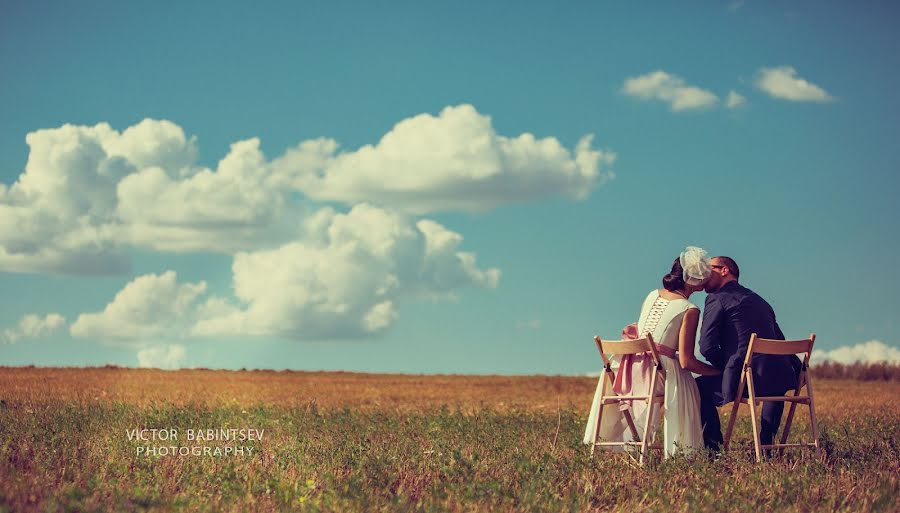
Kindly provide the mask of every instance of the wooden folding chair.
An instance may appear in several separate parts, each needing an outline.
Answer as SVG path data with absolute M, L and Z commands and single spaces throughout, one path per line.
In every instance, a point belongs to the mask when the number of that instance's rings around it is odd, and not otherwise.
M 778 449 L 782 453 L 784 448 L 809 447 L 819 450 L 819 434 L 815 410 L 812 387 L 808 371 L 812 348 L 816 337 L 814 332 L 808 339 L 791 341 L 774 340 L 759 338 L 753 332 L 743 366 L 740 380 L 724 440 L 724 450 L 728 449 L 740 404 L 745 403 L 750 407 L 756 459 L 759 463 L 762 458 L 762 449 Z M 783 355 L 799 354 L 804 353 L 797 386 L 792 395 L 780 396 L 756 396 L 752 374 L 751 362 L 754 354 Z M 764 401 L 779 401 L 791 403 L 781 438 L 780 443 L 761 445 L 758 422 L 759 414 L 758 410 Z M 812 442 L 787 443 L 796 407 L 799 403 L 809 407 Z M 744 386 L 748 388 L 749 398 L 743 398 Z M 801 389 L 806 386 L 806 395 L 800 395 Z
M 598 337 L 594 338 L 604 364 L 604 374 L 608 379 L 602 381 L 599 411 L 592 439 L 591 458 L 597 446 L 640 446 L 640 454 L 639 463 L 642 465 L 649 448 L 662 450 L 662 444 L 648 444 L 651 434 L 651 422 L 654 412 L 654 405 L 658 411 L 664 400 L 664 393 L 654 394 L 658 383 L 665 383 L 666 374 L 651 335 L 649 334 L 643 338 L 631 340 L 603 341 Z M 653 372 L 646 393 L 642 394 L 632 391 L 632 395 L 617 395 L 613 389 L 615 378 L 609 357 L 615 355 L 639 355 L 644 354 L 651 358 Z M 634 441 L 598 441 L 604 406 L 608 404 L 617 404 L 627 400 L 647 401 L 643 436 L 639 435 L 630 411 L 624 409 L 623 414 Z M 623 370 L 620 364 L 619 373 Z

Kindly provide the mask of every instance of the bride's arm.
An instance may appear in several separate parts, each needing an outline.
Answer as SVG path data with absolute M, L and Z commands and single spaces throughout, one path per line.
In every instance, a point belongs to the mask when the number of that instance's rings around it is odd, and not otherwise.
M 696 359 L 694 352 L 695 340 L 697 328 L 699 321 L 699 309 L 695 308 L 689 308 L 683 317 L 682 323 L 679 335 L 679 347 L 678 351 L 681 367 L 691 372 L 702 375 L 714 375 L 719 374 L 722 372 L 711 365 Z

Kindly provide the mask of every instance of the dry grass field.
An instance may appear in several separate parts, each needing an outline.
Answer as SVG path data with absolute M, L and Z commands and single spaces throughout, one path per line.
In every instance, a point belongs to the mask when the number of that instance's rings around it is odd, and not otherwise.
M 654 462 L 638 469 L 627 456 L 599 453 L 593 460 L 580 441 L 597 378 L 530 376 L 431 376 L 309 372 L 34 368 L 0 368 L 0 511 L 635 511 L 900 511 L 900 384 L 895 373 L 880 381 L 821 379 L 814 382 L 824 450 L 818 459 L 811 452 L 787 454 L 756 465 L 744 446 L 714 460 L 703 454 Z M 203 442 L 208 445 L 253 447 L 252 455 L 141 455 L 138 447 L 196 444 L 183 439 L 187 429 L 253 428 L 265 431 L 261 440 Z M 178 429 L 179 441 L 130 441 L 127 431 L 138 428 Z M 744 441 L 750 438 L 745 409 L 736 434 Z M 808 425 L 801 414 L 794 428 L 799 435 Z

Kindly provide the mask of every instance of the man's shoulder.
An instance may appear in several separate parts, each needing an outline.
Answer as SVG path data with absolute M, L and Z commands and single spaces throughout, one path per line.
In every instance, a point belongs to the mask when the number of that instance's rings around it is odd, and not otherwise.
M 725 300 L 726 298 L 734 302 L 740 302 L 746 298 L 756 298 L 763 299 L 752 290 L 737 282 L 730 282 L 715 294 L 719 296 L 719 300 Z
M 724 285 L 718 290 L 707 294 L 706 300 L 706 304 L 710 304 L 712 302 L 718 302 L 724 304 L 730 302 L 731 299 L 735 297 L 740 297 L 751 291 L 737 282 L 731 281 Z
M 734 294 L 739 297 L 744 298 L 749 298 L 755 301 L 765 301 L 761 296 L 751 289 L 745 286 L 738 283 L 734 290 Z
M 735 291 L 736 304 L 743 308 L 761 309 L 768 310 L 772 310 L 771 305 L 763 297 L 752 290 L 741 285 Z
M 707 295 L 705 308 L 718 307 L 726 311 L 731 311 L 735 309 L 741 309 L 766 302 L 761 297 L 750 289 L 738 283 L 732 281 L 727 284 L 717 291 Z

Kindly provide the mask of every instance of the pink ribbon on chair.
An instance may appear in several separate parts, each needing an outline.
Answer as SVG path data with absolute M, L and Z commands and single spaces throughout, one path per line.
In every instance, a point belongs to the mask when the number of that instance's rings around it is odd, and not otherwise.
M 631 395 L 631 392 L 634 388 L 632 367 L 635 363 L 639 363 L 642 367 L 645 359 L 642 355 L 624 355 L 621 359 L 613 386 L 613 391 L 619 395 Z M 632 323 L 623 328 L 622 333 L 622 340 L 634 340 L 639 338 L 636 323 Z M 638 374 L 639 379 L 643 382 L 643 367 Z
M 637 355 L 624 355 L 621 359 L 613 385 L 613 391 L 619 395 L 633 395 L 632 391 L 637 390 L 643 392 L 649 385 L 653 370 L 652 359 L 644 354 Z M 631 323 L 622 329 L 622 340 L 635 340 L 640 338 L 636 323 Z M 676 351 L 670 347 L 654 343 L 658 353 L 671 358 L 676 358 Z M 619 403 L 622 410 L 631 408 L 631 400 L 624 400 Z M 639 365 L 637 374 L 633 370 L 635 365 Z

